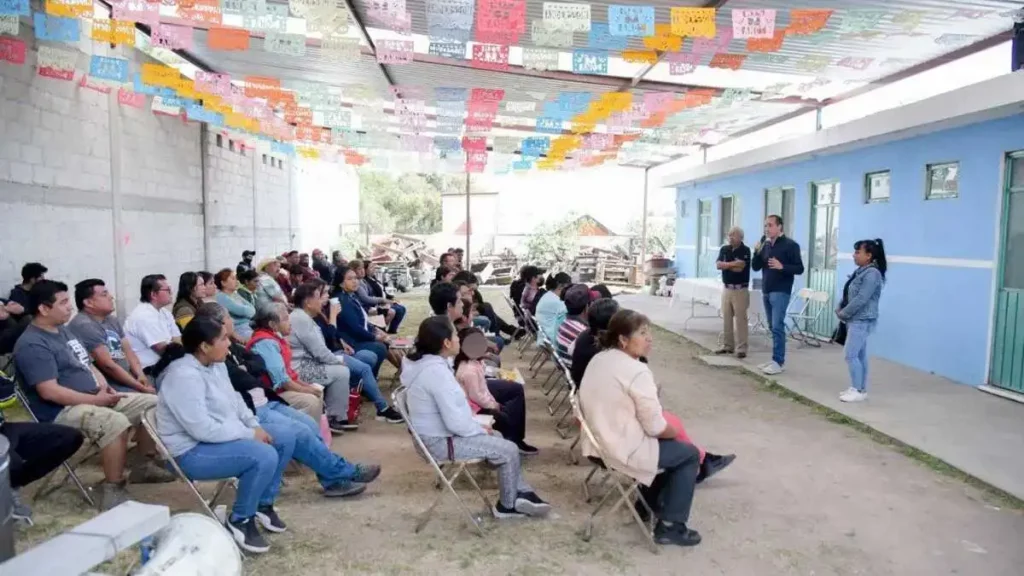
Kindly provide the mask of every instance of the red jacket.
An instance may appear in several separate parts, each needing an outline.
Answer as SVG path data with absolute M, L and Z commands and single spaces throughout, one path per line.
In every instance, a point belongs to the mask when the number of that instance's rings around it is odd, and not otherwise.
M 292 380 L 296 382 L 301 381 L 298 375 L 292 368 L 292 350 L 287 340 L 281 337 L 277 333 L 264 329 L 256 329 L 246 346 L 246 350 L 251 351 L 252 346 L 256 343 L 263 340 L 275 340 L 279 345 L 288 376 Z M 268 375 L 264 374 L 261 378 L 265 384 L 272 389 L 273 387 Z

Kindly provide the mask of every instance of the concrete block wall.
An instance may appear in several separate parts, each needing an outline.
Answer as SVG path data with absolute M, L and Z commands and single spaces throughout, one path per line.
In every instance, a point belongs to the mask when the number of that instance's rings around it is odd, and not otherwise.
M 284 252 L 298 237 L 292 226 L 295 199 L 289 161 L 262 166 L 262 154 L 250 148 L 243 157 L 239 142 L 231 152 L 225 135 L 223 148 L 216 147 L 216 135 L 196 124 L 117 104 L 116 96 L 79 88 L 78 83 L 38 77 L 32 51 L 23 67 L 0 63 L 0 266 L 0 295 L 4 296 L 20 278 L 20 268 L 27 261 L 40 261 L 50 268 L 50 277 L 72 284 L 88 277 L 101 277 L 115 290 L 122 316 L 137 304 L 140 278 L 149 272 L 166 274 L 174 287 L 183 271 L 234 267 L 244 249 L 256 248 L 262 255 Z M 136 59 L 136 66 L 147 57 L 132 51 L 112 55 Z M 81 53 L 78 69 L 88 69 L 88 56 Z M 23 27 L 22 38 L 32 47 L 31 31 Z M 205 162 L 202 143 L 203 134 L 214 144 L 206 147 Z M 207 194 L 203 195 L 204 165 Z
M 206 168 L 208 192 L 208 200 L 206 214 L 207 230 L 210 236 L 210 264 L 212 273 L 224 267 L 233 266 L 240 260 L 242 251 L 255 249 L 254 224 L 258 216 L 256 212 L 254 160 L 256 153 L 254 149 L 244 149 L 241 143 L 236 141 L 228 135 L 211 130 L 206 133 Z
M 255 192 L 257 211 L 257 225 L 255 243 L 258 258 L 281 253 L 289 249 L 298 249 L 300 242 L 298 231 L 297 204 L 297 196 L 294 192 L 292 173 L 294 166 L 291 158 L 277 159 L 272 163 L 269 154 L 267 164 L 263 164 L 260 153 L 260 161 L 255 164 L 256 181 Z

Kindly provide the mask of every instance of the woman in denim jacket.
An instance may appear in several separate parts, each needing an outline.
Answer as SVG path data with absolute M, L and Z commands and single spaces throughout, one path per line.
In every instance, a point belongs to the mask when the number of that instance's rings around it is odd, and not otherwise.
M 859 402 L 867 399 L 866 384 L 868 368 L 867 351 L 867 341 L 877 322 L 878 314 L 878 306 L 887 267 L 883 243 L 881 239 L 862 240 L 855 243 L 853 258 L 858 267 L 851 276 L 845 287 L 842 304 L 836 311 L 837 317 L 848 325 L 845 346 L 845 357 L 851 377 L 851 387 L 840 394 L 840 400 L 844 402 Z

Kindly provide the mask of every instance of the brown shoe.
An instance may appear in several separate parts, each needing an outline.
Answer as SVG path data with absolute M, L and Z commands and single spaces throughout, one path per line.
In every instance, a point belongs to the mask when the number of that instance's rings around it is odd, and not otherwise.
M 745 352 L 739 352 L 736 354 L 738 359 L 743 359 L 747 357 L 747 353 Z
M 723 355 L 732 354 L 733 350 L 726 348 L 723 347 L 718 349 L 713 352 L 716 355 Z

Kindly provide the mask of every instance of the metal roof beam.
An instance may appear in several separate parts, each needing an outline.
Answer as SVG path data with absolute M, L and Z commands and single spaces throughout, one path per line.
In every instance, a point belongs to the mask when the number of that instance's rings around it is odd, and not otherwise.
M 661 63 L 664 57 L 667 52 L 660 51 L 656 51 L 657 55 L 657 60 L 653 63 L 648 65 L 629 81 L 629 83 L 623 85 L 622 90 L 626 90 L 630 88 L 639 87 L 638 85 L 644 81 L 644 77 L 660 63 Z M 704 3 L 702 7 L 719 9 L 726 4 L 729 0 L 710 0 Z
M 376 59 L 376 47 L 364 24 L 355 9 L 351 0 L 342 0 L 361 35 L 369 47 Z M 391 87 L 397 86 L 390 73 L 384 64 L 377 62 L 377 66 L 381 72 L 386 81 Z M 307 44 L 309 40 L 307 37 Z

